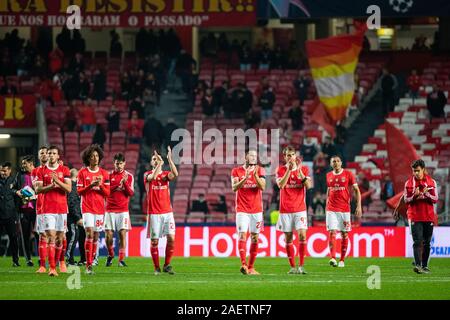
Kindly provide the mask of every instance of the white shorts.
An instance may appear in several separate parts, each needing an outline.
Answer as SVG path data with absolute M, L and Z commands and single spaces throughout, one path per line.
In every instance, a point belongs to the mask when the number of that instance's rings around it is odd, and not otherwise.
M 45 233 L 44 215 L 42 214 L 37 214 L 36 217 L 35 228 L 35 232 L 39 233 L 40 234 Z
M 304 211 L 303 212 L 289 213 L 280 213 L 279 216 L 276 227 L 277 230 L 284 232 L 291 232 L 302 229 L 305 230 L 308 228 L 307 221 L 307 213 L 308 212 Z
M 124 230 L 131 230 L 131 225 L 129 216 L 129 212 L 113 213 L 107 212 L 106 214 L 105 212 L 104 223 L 104 229 L 107 230 L 117 231 Z
M 237 214 L 236 212 L 236 225 L 238 233 L 250 231 L 250 233 L 254 233 L 258 234 L 262 231 L 264 230 L 264 221 L 262 212 L 253 214 L 247 213 L 238 212 Z
M 162 214 L 148 214 L 147 221 L 147 238 L 152 239 L 158 239 L 163 237 L 167 235 L 175 235 L 175 222 L 174 217 L 172 212 L 168 213 Z
M 351 222 L 350 213 L 348 212 L 343 213 L 341 212 L 335 212 L 327 211 L 326 214 L 326 226 L 328 231 L 333 230 L 335 230 L 343 232 L 350 232 L 351 230 Z
M 54 230 L 58 232 L 67 232 L 67 214 L 43 214 L 44 229 L 45 231 Z
M 95 232 L 99 232 L 103 231 L 104 217 L 104 215 L 98 214 L 86 213 L 82 213 L 83 219 L 83 225 L 85 229 L 88 228 L 93 228 Z

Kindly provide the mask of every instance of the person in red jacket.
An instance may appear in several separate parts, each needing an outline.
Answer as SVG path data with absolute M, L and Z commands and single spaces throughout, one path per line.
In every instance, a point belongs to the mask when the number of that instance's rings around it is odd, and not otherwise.
M 436 181 L 427 174 L 424 161 L 420 159 L 413 161 L 412 166 L 413 176 L 406 181 L 404 189 L 404 200 L 408 207 L 407 212 L 408 219 L 411 221 L 411 231 L 413 239 L 413 246 L 415 265 L 413 270 L 417 273 L 427 273 L 430 271 L 428 267 L 430 252 L 430 246 L 433 233 L 433 227 L 435 220 L 435 214 L 434 205 L 438 200 L 438 194 Z M 423 244 L 423 250 L 420 249 Z
M 414 100 L 418 98 L 418 94 L 420 87 L 422 84 L 420 78 L 417 74 L 417 72 L 414 68 L 411 73 L 407 80 L 407 84 L 410 91 L 410 95 L 413 100 L 413 104 L 414 104 Z

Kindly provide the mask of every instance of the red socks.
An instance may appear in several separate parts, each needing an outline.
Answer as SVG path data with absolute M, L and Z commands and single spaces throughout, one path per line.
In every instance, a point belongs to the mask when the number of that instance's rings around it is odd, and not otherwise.
M 165 257 L 165 262 L 164 266 L 165 266 L 169 265 L 174 252 L 174 242 L 170 241 L 170 242 L 168 241 L 166 246 Z
M 41 240 L 40 238 L 39 243 L 39 255 L 40 259 L 39 259 L 41 268 L 42 267 L 46 267 L 45 266 L 47 255 L 47 241 Z
M 93 245 L 93 239 L 88 239 L 88 237 L 85 241 L 85 248 L 86 262 L 87 266 L 91 266 L 93 261 L 93 251 L 92 253 Z
M 306 240 L 300 240 L 299 245 L 299 265 L 302 266 L 304 265 L 304 260 L 306 248 Z
M 96 256 L 97 252 L 98 241 L 93 241 L 92 248 L 92 262 Z
M 60 246 L 56 246 L 55 249 L 55 262 L 57 261 L 59 262 L 61 257 L 62 249 L 63 251 L 63 247 L 61 244 Z
M 342 239 L 341 250 L 341 254 L 340 261 L 344 261 L 347 251 L 348 245 L 348 237 Z
M 51 243 L 48 245 L 49 249 L 49 261 L 50 269 L 54 269 L 56 268 L 55 251 L 55 243 Z
M 250 250 L 249 267 L 250 269 L 254 267 L 254 265 L 258 251 L 258 243 L 255 243 L 251 242 Z
M 114 248 L 112 244 L 110 245 L 108 245 L 108 254 L 110 257 L 114 257 Z
M 123 260 L 125 256 L 125 249 L 119 249 L 119 261 L 123 261 Z M 114 251 L 113 254 L 112 256 L 114 256 Z
M 330 234 L 329 239 L 329 246 L 330 254 L 331 258 L 335 259 L 336 255 L 336 234 Z
M 293 243 L 286 243 L 286 251 L 290 266 L 293 268 L 295 267 L 295 263 L 294 250 Z
M 238 242 L 238 246 L 239 254 L 241 262 L 242 265 L 246 265 L 246 241 L 240 240 Z
M 159 259 L 159 254 L 158 245 L 155 246 L 151 245 L 151 254 L 153 262 L 155 269 L 156 269 L 160 268 Z
M 67 241 L 65 238 L 63 241 L 63 245 L 61 255 L 59 261 L 65 261 L 65 256 L 67 248 Z

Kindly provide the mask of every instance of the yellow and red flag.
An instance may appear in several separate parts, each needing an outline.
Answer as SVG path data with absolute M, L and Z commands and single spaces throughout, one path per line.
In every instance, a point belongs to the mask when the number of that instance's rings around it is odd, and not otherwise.
M 346 110 L 352 100 L 355 89 L 354 75 L 358 62 L 359 54 L 362 48 L 363 38 L 365 30 L 364 26 L 358 30 L 355 34 L 347 35 L 341 35 L 323 39 L 306 41 L 306 47 L 309 63 L 319 98 L 331 118 L 335 122 L 345 118 Z

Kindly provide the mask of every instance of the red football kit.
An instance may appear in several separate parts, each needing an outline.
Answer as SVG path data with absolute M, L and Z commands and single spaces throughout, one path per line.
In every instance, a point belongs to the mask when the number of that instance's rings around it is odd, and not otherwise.
M 42 201 L 41 206 L 41 214 L 68 214 L 68 209 L 66 193 L 63 189 L 56 185 L 56 187 L 52 189 L 45 193 L 45 201 Z M 56 168 L 51 169 L 47 166 L 42 167 L 38 170 L 38 174 L 36 180 L 38 182 L 42 182 L 44 187 L 48 186 L 52 184 L 52 174 L 56 172 L 57 178 L 63 182 L 68 179 L 70 180 L 70 171 L 68 167 L 58 164 Z
M 109 175 L 107 171 L 99 167 L 95 172 L 85 166 L 79 171 L 77 183 L 77 190 L 81 198 L 81 210 L 82 214 L 87 213 L 95 214 L 99 214 L 103 215 L 105 212 L 105 198 L 109 196 L 110 192 L 110 186 Z M 90 187 L 91 183 L 100 177 L 101 181 L 100 186 Z
M 327 173 L 328 201 L 327 199 L 326 211 L 346 213 L 346 212 L 350 212 L 350 203 L 351 195 L 350 190 L 352 186 L 357 185 L 355 178 L 352 172 L 342 169 L 340 173 L 337 174 L 333 171 Z
M 152 180 L 151 182 L 147 181 L 147 176 L 153 173 L 153 170 L 150 170 L 144 173 L 144 178 L 145 186 L 147 194 L 147 214 L 163 214 L 168 213 L 173 211 L 170 201 L 170 193 L 168 176 L 171 171 L 163 171 Z
M 236 212 L 247 213 L 252 214 L 259 213 L 263 211 L 262 198 L 262 190 L 258 187 L 252 171 L 243 186 L 236 191 L 236 206 L 235 208 Z M 245 176 L 246 169 L 243 166 L 232 169 L 231 174 L 232 178 L 237 178 L 241 181 Z M 265 172 L 264 168 L 260 167 L 258 173 L 261 178 L 265 177 Z
M 107 212 L 117 213 L 128 212 L 129 210 L 129 202 L 130 198 L 134 195 L 134 178 L 132 174 L 125 170 L 121 172 L 116 171 L 112 171 L 109 176 L 110 184 L 110 194 L 107 198 L 106 207 Z M 125 183 L 122 184 L 121 182 L 126 173 L 128 174 L 128 178 Z
M 284 188 L 280 189 L 280 214 L 287 213 L 294 213 L 306 211 L 306 188 L 299 177 L 299 168 L 295 169 L 297 170 L 291 171 L 288 180 Z M 285 174 L 287 170 L 288 170 L 286 166 L 281 166 L 277 168 L 277 179 L 281 179 Z M 309 173 L 307 167 L 303 166 L 302 165 L 301 170 L 304 176 L 308 177 Z
M 438 197 L 436 181 L 426 174 L 423 179 L 419 180 L 414 177 L 412 177 L 406 181 L 404 191 L 404 200 L 408 207 L 407 212 L 408 219 L 414 222 L 435 222 L 435 213 L 433 204 L 434 204 L 438 201 Z M 419 190 L 422 194 L 418 196 L 414 196 L 415 188 L 419 188 Z M 423 192 L 425 187 L 428 188 L 428 192 Z

